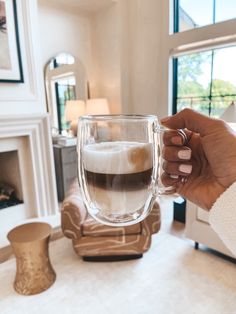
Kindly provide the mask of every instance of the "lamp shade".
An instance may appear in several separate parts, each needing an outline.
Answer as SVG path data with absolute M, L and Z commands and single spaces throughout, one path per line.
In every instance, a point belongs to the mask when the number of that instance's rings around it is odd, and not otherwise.
M 234 100 L 226 109 L 223 113 L 220 118 L 227 122 L 234 122 L 235 124 L 236 120 L 236 106 L 234 102 Z
M 88 99 L 86 105 L 86 114 L 94 114 L 92 115 L 99 114 L 109 114 L 109 107 L 107 99 L 103 98 L 95 98 L 93 99 Z
M 66 102 L 65 111 L 65 120 L 68 121 L 72 121 L 78 119 L 80 116 L 85 114 L 85 102 L 82 100 L 69 100 Z
M 233 100 L 232 102 L 229 106 L 223 113 L 220 118 L 229 124 L 229 125 L 236 133 L 236 105 Z

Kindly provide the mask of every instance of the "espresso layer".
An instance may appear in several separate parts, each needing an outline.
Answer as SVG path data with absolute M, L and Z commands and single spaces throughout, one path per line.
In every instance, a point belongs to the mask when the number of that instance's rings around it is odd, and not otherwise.
M 125 174 L 106 174 L 96 173 L 85 170 L 85 177 L 87 181 L 88 184 L 97 187 L 108 190 L 119 191 L 130 191 L 146 189 L 149 185 L 151 181 L 152 172 L 152 168 L 148 169 L 148 170 L 141 172 Z

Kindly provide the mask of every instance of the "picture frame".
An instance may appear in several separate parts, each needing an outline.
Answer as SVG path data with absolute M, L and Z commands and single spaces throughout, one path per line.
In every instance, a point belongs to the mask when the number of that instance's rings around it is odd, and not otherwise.
M 16 0 L 0 0 L 0 63 L 0 83 L 22 83 L 24 82 L 21 56 L 19 36 L 18 27 L 17 13 L 17 9 Z

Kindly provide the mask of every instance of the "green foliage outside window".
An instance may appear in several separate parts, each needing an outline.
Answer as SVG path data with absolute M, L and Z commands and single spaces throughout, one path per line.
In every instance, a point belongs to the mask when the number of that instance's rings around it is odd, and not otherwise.
M 214 55 L 217 51 L 208 51 L 210 52 L 199 53 L 183 56 L 178 59 L 178 70 L 177 74 L 178 78 L 177 95 L 177 112 L 187 107 L 194 109 L 208 115 L 219 117 L 232 101 L 235 101 L 236 97 L 236 86 L 230 82 L 219 79 L 213 79 L 214 59 Z M 201 81 L 201 79 L 204 75 L 204 81 L 209 83 L 204 85 Z
M 72 100 L 76 99 L 75 90 L 75 86 L 73 85 L 65 85 L 61 84 L 60 83 L 58 92 L 59 94 L 59 104 L 60 108 L 61 124 L 61 128 L 62 130 L 66 130 L 68 129 L 70 124 L 65 119 L 65 113 L 64 115 L 65 109 L 65 105 L 67 100 Z

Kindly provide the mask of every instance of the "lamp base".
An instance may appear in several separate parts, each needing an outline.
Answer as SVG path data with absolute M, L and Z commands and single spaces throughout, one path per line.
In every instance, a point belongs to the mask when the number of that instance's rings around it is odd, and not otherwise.
M 72 136 L 76 137 L 77 135 L 78 121 L 76 120 L 72 120 L 74 121 L 71 121 L 69 132 L 69 135 Z

